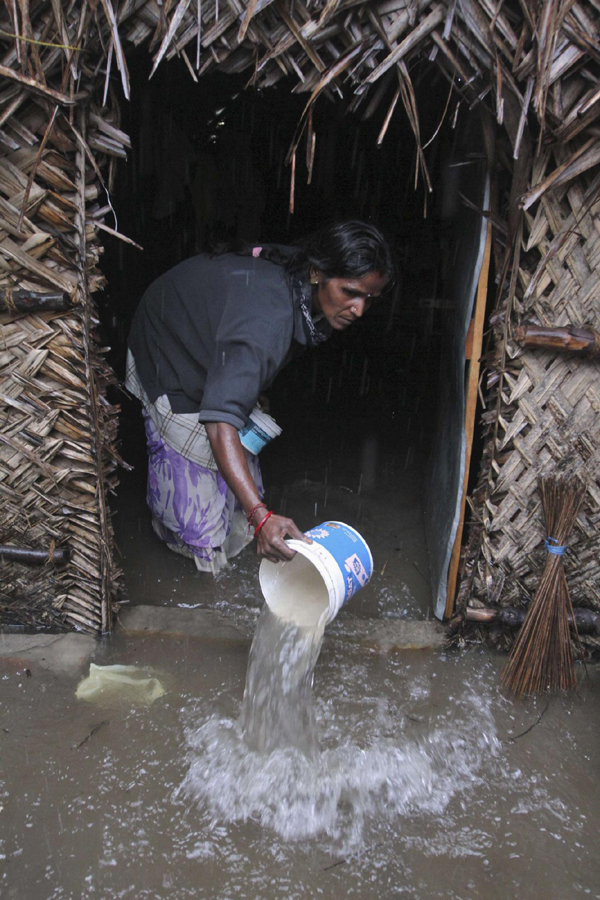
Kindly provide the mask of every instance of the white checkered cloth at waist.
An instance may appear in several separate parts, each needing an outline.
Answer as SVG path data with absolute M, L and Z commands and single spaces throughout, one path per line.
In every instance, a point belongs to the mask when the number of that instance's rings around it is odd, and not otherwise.
M 150 401 L 139 379 L 133 355 L 129 349 L 127 353 L 125 386 L 129 392 L 139 399 L 164 441 L 179 454 L 192 462 L 209 469 L 216 471 L 218 468 L 215 462 L 205 426 L 198 421 L 198 413 L 178 414 L 173 412 L 167 395 L 162 395 L 154 402 Z

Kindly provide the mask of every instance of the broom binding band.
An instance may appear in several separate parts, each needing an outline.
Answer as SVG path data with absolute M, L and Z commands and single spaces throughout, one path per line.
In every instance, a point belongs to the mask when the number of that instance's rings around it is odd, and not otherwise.
M 545 540 L 545 547 L 548 552 L 554 555 L 560 556 L 564 555 L 566 549 L 566 545 L 560 545 L 556 539 L 548 536 Z

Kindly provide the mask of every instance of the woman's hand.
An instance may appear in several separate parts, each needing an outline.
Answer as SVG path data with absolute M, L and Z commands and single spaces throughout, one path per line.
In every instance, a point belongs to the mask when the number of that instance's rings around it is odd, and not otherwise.
M 257 544 L 257 554 L 275 563 L 292 559 L 296 553 L 284 540 L 285 536 L 308 543 L 313 542 L 305 536 L 291 519 L 273 513 L 265 520 L 267 509 L 260 507 L 253 518 L 253 524 L 260 529 L 256 538 Z M 264 521 L 264 525 L 260 526 L 261 521 Z
M 237 430 L 231 425 L 224 423 L 206 423 L 206 429 L 216 463 L 223 477 L 241 504 L 246 513 L 253 512 L 250 524 L 257 530 L 268 511 L 262 503 L 247 465 L 245 454 L 241 444 Z M 312 543 L 298 528 L 292 520 L 272 513 L 260 529 L 256 537 L 258 555 L 266 558 L 273 562 L 284 561 L 293 558 L 295 552 L 284 541 L 285 536 Z
M 259 394 L 257 405 L 264 412 L 268 414 L 270 413 L 270 399 L 269 395 L 265 393 Z

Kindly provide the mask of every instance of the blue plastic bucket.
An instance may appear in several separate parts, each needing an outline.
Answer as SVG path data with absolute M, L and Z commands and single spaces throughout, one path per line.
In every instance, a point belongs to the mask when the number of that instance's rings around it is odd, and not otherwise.
M 314 543 L 308 544 L 293 539 L 286 541 L 296 552 L 296 556 L 288 562 L 275 564 L 267 560 L 262 561 L 259 573 L 260 585 L 267 604 L 281 618 L 299 625 L 316 625 L 324 616 L 326 623 L 333 620 L 342 606 L 369 582 L 373 569 L 373 559 L 367 543 L 355 529 L 341 522 L 328 521 L 306 532 Z
M 282 430 L 272 417 L 255 407 L 251 412 L 248 424 L 242 429 L 238 431 L 241 443 L 252 454 L 257 455 L 271 440 L 280 435 Z

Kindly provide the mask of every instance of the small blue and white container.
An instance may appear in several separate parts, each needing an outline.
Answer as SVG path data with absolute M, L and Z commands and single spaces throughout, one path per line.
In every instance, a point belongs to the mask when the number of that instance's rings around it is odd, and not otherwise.
M 241 443 L 252 454 L 256 455 L 272 440 L 281 434 L 282 429 L 270 415 L 255 407 L 250 414 L 249 423 L 242 429 L 238 431 Z
M 311 545 L 291 538 L 285 542 L 296 551 L 296 556 L 290 561 L 275 563 L 265 560 L 260 563 L 259 578 L 261 587 L 266 603 L 279 618 L 300 626 L 315 626 L 321 622 L 330 623 L 344 604 L 369 582 L 373 569 L 373 559 L 368 545 L 359 533 L 349 525 L 331 520 L 305 532 L 312 540 Z

